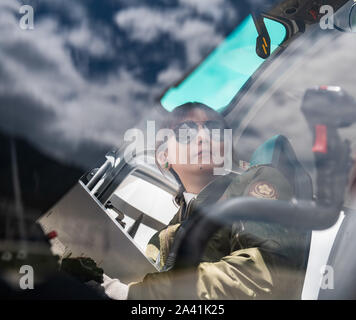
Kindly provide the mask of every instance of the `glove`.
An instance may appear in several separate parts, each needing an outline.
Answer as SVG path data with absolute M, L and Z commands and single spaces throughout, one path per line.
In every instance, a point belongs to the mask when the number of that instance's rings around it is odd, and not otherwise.
M 97 267 L 95 261 L 90 258 L 80 257 L 82 258 L 66 258 L 62 260 L 61 268 L 60 269 L 64 272 L 72 276 L 82 282 L 87 282 L 92 280 L 100 284 L 103 283 L 103 274 L 104 272 L 102 268 Z
M 123 283 L 118 279 L 111 279 L 111 278 L 104 274 L 104 280 L 102 284 L 101 285 L 104 289 L 105 290 L 105 294 L 110 298 L 116 300 L 127 300 L 128 296 L 128 285 L 127 285 Z

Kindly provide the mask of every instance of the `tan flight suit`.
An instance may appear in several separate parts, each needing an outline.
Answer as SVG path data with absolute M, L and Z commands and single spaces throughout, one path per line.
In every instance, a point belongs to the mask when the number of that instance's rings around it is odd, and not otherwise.
M 129 285 L 129 299 L 300 299 L 304 278 L 310 242 L 310 233 L 283 227 L 279 225 L 247 221 L 241 221 L 231 226 L 222 228 L 209 240 L 198 268 L 183 271 L 169 270 L 146 275 L 142 282 L 133 283 Z M 211 204 L 234 197 L 247 196 L 269 199 L 291 200 L 293 193 L 291 186 L 282 174 L 276 169 L 266 166 L 257 166 L 250 169 L 241 175 L 230 174 L 226 176 L 220 176 L 202 190 L 195 200 L 191 201 L 187 207 L 183 201 L 179 210 L 167 227 L 156 233 L 150 241 L 146 251 L 148 256 L 162 268 L 166 265 L 168 255 L 172 247 L 176 233 L 186 219 L 193 217 L 197 206 Z

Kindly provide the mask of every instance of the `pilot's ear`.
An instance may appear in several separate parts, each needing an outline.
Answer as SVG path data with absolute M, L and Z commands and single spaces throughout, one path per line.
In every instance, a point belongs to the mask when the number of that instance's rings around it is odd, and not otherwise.
M 157 161 L 160 167 L 166 169 L 167 169 L 171 166 L 170 165 L 168 161 L 168 154 L 166 150 L 164 151 L 158 151 L 156 155 Z

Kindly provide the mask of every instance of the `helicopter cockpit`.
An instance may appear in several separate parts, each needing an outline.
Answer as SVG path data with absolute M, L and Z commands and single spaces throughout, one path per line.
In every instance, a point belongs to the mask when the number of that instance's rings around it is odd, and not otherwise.
M 355 1 L 318 1 L 286 0 L 265 11 L 259 10 L 247 16 L 237 28 L 191 72 L 160 95 L 157 112 L 162 118 L 177 106 L 190 101 L 205 103 L 222 114 L 232 131 L 232 165 L 227 169 L 240 175 L 255 165 L 265 164 L 280 169 L 294 187 L 295 197 L 291 203 L 281 201 L 271 202 L 237 198 L 207 210 L 206 217 L 197 225 L 190 225 L 177 250 L 177 268 L 196 266 L 205 243 L 215 230 L 210 222 L 230 223 L 241 218 L 292 225 L 310 233 L 310 250 L 306 262 L 306 275 L 301 299 L 356 298 L 351 284 L 355 281 L 356 260 L 352 253 L 355 200 L 349 190 L 355 179 L 351 173 L 356 152 L 356 97 L 354 87 L 356 7 Z M 151 237 L 167 225 L 178 209 L 174 199 L 181 185 L 173 176 L 158 169 L 155 159 L 154 143 L 148 142 L 150 134 L 155 138 L 156 132 L 151 120 L 144 119 L 144 133 L 138 136 L 133 132 L 123 144 L 107 154 L 101 166 L 86 173 L 73 188 L 39 220 L 45 230 L 60 229 L 57 245 L 60 256 L 87 255 L 95 259 L 110 275 L 128 281 L 141 279 L 146 273 L 157 271 L 156 266 L 147 259 L 144 252 Z M 92 242 L 82 244 L 77 237 L 80 226 L 89 225 L 92 235 L 102 247 L 98 248 Z M 333 285 L 323 283 L 326 266 L 332 268 L 335 276 Z M 67 226 L 59 226 L 69 219 L 74 226 L 69 232 Z M 105 224 L 96 216 L 100 213 L 106 216 Z M 205 230 L 209 230 L 202 239 L 196 236 Z

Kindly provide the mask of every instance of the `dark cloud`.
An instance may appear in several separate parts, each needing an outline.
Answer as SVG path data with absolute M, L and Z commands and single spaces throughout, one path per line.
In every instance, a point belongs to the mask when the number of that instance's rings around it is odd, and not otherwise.
M 1 115 L 0 120 L 0 126 L 2 130 L 14 135 L 19 135 L 26 136 L 29 132 L 34 135 L 37 139 L 42 138 L 43 133 L 47 131 L 46 124 L 51 124 L 55 118 L 55 114 L 54 111 L 45 106 L 31 97 L 17 93 L 16 95 L 10 93 L 2 92 L 0 96 L 0 111 Z
M 9 57 L 18 63 L 23 63 L 29 69 L 42 70 L 45 72 L 55 72 L 59 66 L 55 63 L 47 58 L 45 53 L 30 45 L 28 42 L 20 40 L 3 47 L 1 51 Z
M 113 1 L 73 0 L 30 0 L 25 3 L 33 5 L 35 13 L 35 30 L 27 31 L 19 29 L 20 16 L 18 9 L 23 2 L 18 0 L 2 0 L 0 4 L 0 90 L 1 112 L 0 127 L 4 132 L 21 136 L 49 155 L 80 164 L 96 162 L 92 159 L 105 149 L 121 143 L 126 130 L 132 127 L 142 126 L 145 121 L 157 116 L 156 109 L 158 97 L 205 56 L 239 23 L 246 6 L 227 0 L 206 0 L 146 1 L 117 0 Z

